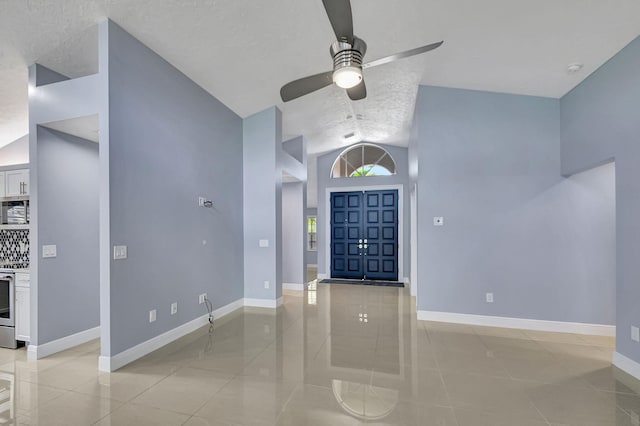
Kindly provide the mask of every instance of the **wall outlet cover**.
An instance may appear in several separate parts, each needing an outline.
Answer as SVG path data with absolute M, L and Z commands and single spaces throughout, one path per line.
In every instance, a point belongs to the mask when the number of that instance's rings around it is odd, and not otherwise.
M 264 281 L 264 287 L 265 289 L 269 289 L 270 287 L 270 282 L 268 281 Z
M 444 218 L 442 217 L 434 217 L 433 220 L 433 225 L 436 226 L 443 226 L 444 224 Z
M 264 248 L 269 247 L 269 240 L 267 239 L 260 239 L 259 242 L 259 247 Z
M 175 302 L 171 304 L 171 315 L 175 315 L 176 314 L 178 309 L 177 302 Z
M 207 294 L 205 293 L 199 295 L 199 304 L 201 304 L 205 303 L 206 297 L 207 299 Z
M 53 258 L 57 257 L 57 246 L 55 245 L 43 245 L 42 248 L 42 257 L 45 258 Z
M 127 246 L 125 245 L 117 245 L 113 247 L 113 256 L 114 260 L 125 259 L 127 258 Z
M 149 311 L 149 322 L 155 322 L 157 318 L 157 316 L 156 309 L 154 309 Z
M 493 293 L 486 293 L 486 302 L 489 303 L 493 303 L 494 301 L 494 297 Z
M 640 342 L 640 328 L 633 326 L 631 326 L 631 339 L 636 342 Z

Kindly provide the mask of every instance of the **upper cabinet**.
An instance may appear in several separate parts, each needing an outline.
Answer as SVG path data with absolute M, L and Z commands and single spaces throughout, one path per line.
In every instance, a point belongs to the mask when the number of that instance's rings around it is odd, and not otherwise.
M 4 172 L 0 172 L 0 198 L 5 196 L 5 174 Z
M 4 171 L 4 196 L 8 197 L 15 196 L 22 196 L 29 195 L 29 169 L 21 169 L 17 170 Z

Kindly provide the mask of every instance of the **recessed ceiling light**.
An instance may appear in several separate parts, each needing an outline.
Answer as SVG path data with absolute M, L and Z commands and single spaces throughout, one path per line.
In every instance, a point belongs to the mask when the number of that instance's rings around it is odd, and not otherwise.
M 583 64 L 581 63 L 572 63 L 567 66 L 567 73 L 570 74 L 574 74 L 578 72 L 583 68 Z

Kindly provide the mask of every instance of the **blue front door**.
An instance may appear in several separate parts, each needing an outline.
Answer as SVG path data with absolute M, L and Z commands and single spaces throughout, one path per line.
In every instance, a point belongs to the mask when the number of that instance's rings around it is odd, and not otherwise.
M 347 278 L 397 281 L 398 277 L 398 232 L 398 190 L 377 190 L 374 191 L 340 192 L 331 194 L 331 277 L 336 278 Z
M 363 205 L 363 193 L 359 192 L 331 193 L 331 267 L 332 277 L 341 278 L 362 278 L 364 274 L 361 245 L 363 237 L 362 221 Z

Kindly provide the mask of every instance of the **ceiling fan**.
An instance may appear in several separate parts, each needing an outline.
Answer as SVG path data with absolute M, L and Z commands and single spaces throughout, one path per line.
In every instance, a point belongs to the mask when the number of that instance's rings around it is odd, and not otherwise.
M 360 100 L 366 98 L 366 87 L 363 77 L 362 70 L 368 68 L 385 64 L 401 59 L 430 51 L 441 46 L 443 41 L 416 48 L 378 59 L 368 63 L 362 63 L 367 46 L 364 40 L 354 36 L 351 5 L 349 0 L 323 0 L 323 4 L 337 39 L 330 47 L 330 52 L 333 59 L 333 70 L 292 81 L 281 88 L 280 93 L 283 101 L 287 102 L 318 90 L 334 83 L 338 86 L 345 89 L 351 100 Z

